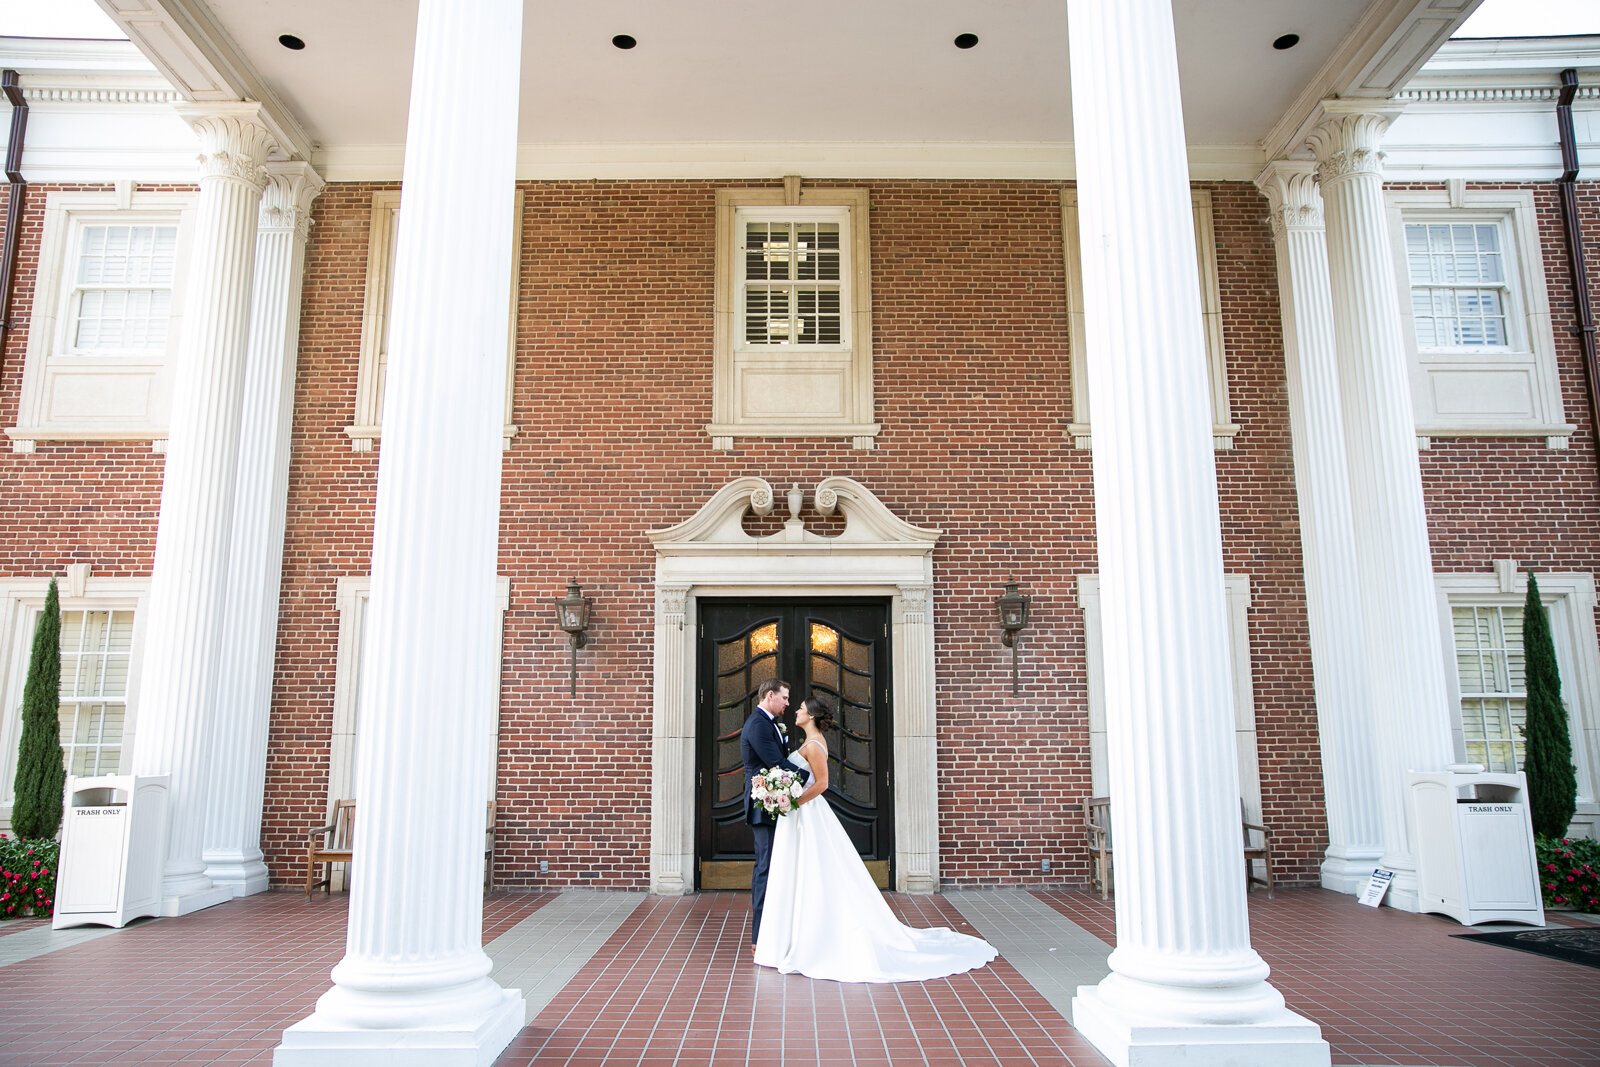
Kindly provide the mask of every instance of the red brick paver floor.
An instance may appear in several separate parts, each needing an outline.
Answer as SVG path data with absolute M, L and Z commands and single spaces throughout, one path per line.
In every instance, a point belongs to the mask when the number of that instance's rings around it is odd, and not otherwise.
M 744 1065 L 900 1064 L 965 1065 L 1102 1065 L 1106 1062 L 1003 958 L 980 970 L 926 983 L 858 985 L 818 981 L 754 966 L 749 960 L 748 895 L 718 891 L 679 898 L 650 897 L 502 1055 L 496 1066 L 609 1064 Z M 908 925 L 959 927 L 964 918 L 943 898 L 887 895 L 892 908 Z
M 929 983 L 874 987 L 818 982 L 753 967 L 747 957 L 748 906 L 743 893 L 705 893 L 683 898 L 648 897 L 500 1057 L 500 1065 L 926 1064 L 949 1065 L 1100 1064 L 1104 1062 L 1003 958 L 984 970 Z M 156 921 L 0 968 L 0 1064 L 268 1063 L 282 1029 L 310 1013 L 343 949 L 347 899 L 274 892 L 177 919 Z M 1462 929 L 1443 919 L 1359 907 L 1348 897 L 1316 890 L 1286 890 L 1270 903 L 1257 891 L 1250 898 L 1253 939 L 1290 1006 L 1321 1023 L 1336 1064 L 1600 1065 L 1600 970 L 1449 937 Z M 1037 891 L 1035 896 L 1110 943 L 1112 908 L 1087 892 Z M 495 895 L 485 905 L 485 943 L 542 907 L 550 896 Z M 958 925 L 962 917 L 946 898 L 889 895 L 895 911 L 913 925 Z
M 1270 981 L 1282 992 L 1289 1007 L 1319 1023 L 1337 1064 L 1465 1065 L 1469 1067 L 1535 1067 L 1539 1065 L 1600 1065 L 1600 970 L 1451 936 L 1469 931 L 1446 918 L 1359 906 L 1352 897 L 1323 890 L 1281 890 L 1270 902 L 1260 890 L 1250 892 L 1251 943 L 1272 968 Z M 1038 891 L 1033 894 L 1112 945 L 1116 929 L 1111 904 L 1090 893 Z
M 177 919 L 142 920 L 116 934 L 0 968 L 0 1065 L 111 1064 L 267 1064 L 284 1028 L 308 1015 L 330 983 L 329 970 L 343 956 L 348 897 L 316 895 L 309 904 L 299 892 L 259 894 Z M 490 941 L 552 898 L 552 894 L 494 896 L 485 901 L 484 940 Z

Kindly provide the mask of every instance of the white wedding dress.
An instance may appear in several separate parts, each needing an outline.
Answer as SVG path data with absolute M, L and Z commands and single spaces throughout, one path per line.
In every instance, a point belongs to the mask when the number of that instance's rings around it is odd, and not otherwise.
M 902 925 L 894 916 L 825 798 L 818 797 L 778 820 L 755 963 L 784 971 L 832 981 L 887 983 L 931 980 L 981 967 L 995 958 L 998 952 L 984 940 L 943 928 L 915 929 Z M 805 758 L 797 752 L 788 757 L 793 764 L 806 769 Z

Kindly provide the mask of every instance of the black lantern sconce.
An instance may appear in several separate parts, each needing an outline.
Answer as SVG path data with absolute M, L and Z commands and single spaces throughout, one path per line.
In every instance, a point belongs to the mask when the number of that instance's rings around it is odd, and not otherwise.
M 1027 625 L 1030 599 L 1018 591 L 1018 584 L 1014 579 L 1006 583 L 1005 592 L 998 598 L 996 605 L 1000 623 L 1003 629 L 1002 644 L 1013 650 L 1013 696 L 1019 695 L 1017 644 L 1020 631 Z
M 558 627 L 569 635 L 571 650 L 571 665 L 570 678 L 571 696 L 576 697 L 576 668 L 577 650 L 586 645 L 586 632 L 589 622 L 591 599 L 583 596 L 576 579 L 572 577 L 569 581 L 566 597 L 552 602 L 556 609 Z

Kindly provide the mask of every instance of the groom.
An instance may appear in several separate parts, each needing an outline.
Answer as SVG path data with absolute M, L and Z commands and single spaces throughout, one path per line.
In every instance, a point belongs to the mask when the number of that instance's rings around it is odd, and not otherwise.
M 787 748 L 779 722 L 789 702 L 790 683 L 774 678 L 762 682 L 757 691 L 757 706 L 742 728 L 740 744 L 744 773 L 746 822 L 751 826 L 755 856 L 751 884 L 752 930 L 752 955 L 759 934 L 771 856 L 776 819 L 750 798 L 751 782 L 754 777 L 775 766 L 788 767 Z M 804 781 L 810 778 L 809 772 L 797 768 Z

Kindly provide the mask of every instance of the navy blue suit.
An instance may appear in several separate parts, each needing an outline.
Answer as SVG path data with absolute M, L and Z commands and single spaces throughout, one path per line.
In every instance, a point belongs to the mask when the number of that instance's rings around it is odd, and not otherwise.
M 740 746 L 744 769 L 746 819 L 752 830 L 755 858 L 751 881 L 752 945 L 758 939 L 771 856 L 776 816 L 770 816 L 750 798 L 752 778 L 773 767 L 789 767 L 786 745 L 775 724 L 761 707 L 757 707 L 747 720 L 741 732 Z M 809 781 L 810 772 L 798 768 L 803 781 Z

